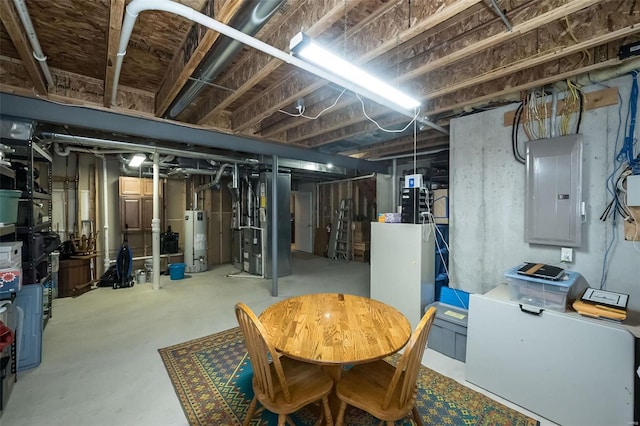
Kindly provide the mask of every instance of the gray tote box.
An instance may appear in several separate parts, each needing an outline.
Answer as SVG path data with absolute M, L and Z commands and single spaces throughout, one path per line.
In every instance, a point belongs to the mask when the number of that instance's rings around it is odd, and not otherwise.
M 436 307 L 437 311 L 428 339 L 428 347 L 445 355 L 465 363 L 466 357 L 467 326 L 468 320 L 468 310 L 446 304 L 436 302 L 426 307 L 425 311 L 432 306 Z

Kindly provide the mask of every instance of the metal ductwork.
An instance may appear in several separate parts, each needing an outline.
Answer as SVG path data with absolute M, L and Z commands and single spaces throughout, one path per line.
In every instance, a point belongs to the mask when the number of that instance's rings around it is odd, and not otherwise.
M 243 43 L 225 36 L 221 35 L 211 48 L 190 80 L 183 88 L 164 115 L 164 118 L 174 119 L 188 106 L 207 85 L 211 85 L 217 76 L 224 70 L 243 47 Z M 253 36 L 264 26 L 273 13 L 279 9 L 284 0 L 261 0 L 259 1 L 247 1 L 240 12 L 229 22 L 230 26 L 248 35 Z
M 219 183 L 219 182 L 223 175 L 225 170 L 225 169 L 235 166 L 232 164 L 227 163 L 220 166 L 215 175 L 215 177 L 211 182 L 204 184 L 200 186 L 195 189 L 195 192 L 199 192 L 212 187 L 216 187 Z

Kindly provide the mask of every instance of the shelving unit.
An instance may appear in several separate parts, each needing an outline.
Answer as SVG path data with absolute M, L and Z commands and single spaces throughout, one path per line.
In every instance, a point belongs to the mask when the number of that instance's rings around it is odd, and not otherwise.
M 23 241 L 23 260 L 22 264 L 23 276 L 23 285 L 38 284 L 43 285 L 43 328 L 46 327 L 48 321 L 52 316 L 53 299 L 51 262 L 49 253 L 41 251 L 36 245 L 43 243 L 39 236 L 42 231 L 51 231 L 52 199 L 52 157 L 48 150 L 32 140 L 26 141 L 12 141 L 6 143 L 14 148 L 15 152 L 11 154 L 11 161 L 15 164 L 19 162 L 26 166 L 26 188 L 17 187 L 23 191 L 19 202 L 26 207 L 26 223 L 20 223 L 15 228 L 18 239 Z M 37 220 L 34 213 L 36 202 L 43 205 L 41 223 Z M 39 176 L 36 181 L 36 169 L 38 169 Z M 37 190 L 38 185 L 42 190 Z

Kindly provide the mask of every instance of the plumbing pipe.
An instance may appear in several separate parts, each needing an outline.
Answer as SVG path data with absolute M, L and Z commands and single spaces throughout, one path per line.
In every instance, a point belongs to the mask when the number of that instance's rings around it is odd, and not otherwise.
M 337 183 L 348 182 L 365 179 L 371 178 L 376 176 L 378 174 L 374 173 L 370 173 L 372 174 L 350 178 L 338 180 L 334 180 L 325 182 L 320 182 L 316 184 L 318 185 L 324 185 Z
M 132 170 L 128 168 L 126 164 L 120 163 L 120 172 L 124 175 L 131 176 L 152 177 L 153 175 L 153 171 L 149 172 L 150 171 L 138 170 Z M 163 178 L 168 178 L 169 176 L 167 174 L 161 173 L 158 175 Z
M 195 22 L 283 61 L 350 90 L 360 94 L 390 109 L 413 119 L 416 114 L 414 110 L 408 110 L 399 106 L 376 93 L 363 87 L 357 85 L 337 75 L 298 58 L 207 16 L 181 4 L 168 0 L 133 0 L 126 8 L 117 55 L 112 92 L 112 106 L 116 106 L 117 92 L 122 64 L 135 22 L 139 13 L 146 10 L 158 10 L 173 13 Z M 443 133 L 450 134 L 447 130 L 423 117 L 418 117 L 418 121 Z
M 103 268 L 103 272 L 106 272 L 110 268 L 109 252 L 110 248 L 109 243 L 109 207 L 108 184 L 107 161 L 106 156 L 101 156 L 102 160 L 103 178 L 102 187 L 103 185 L 102 193 L 103 191 L 103 204 L 102 208 L 103 214 L 103 239 L 104 249 Z
M 96 156 L 100 156 L 108 154 L 117 154 L 130 153 L 130 151 L 120 150 L 102 150 L 83 148 L 71 146 L 68 145 L 64 146 L 58 143 L 54 143 L 54 153 L 60 156 L 66 157 L 70 155 L 71 152 L 77 152 L 88 153 Z
M 32 22 L 25 2 L 24 0 L 13 0 L 13 3 L 18 13 L 31 45 L 33 57 L 37 60 L 43 72 L 45 78 L 47 82 L 48 88 L 52 88 L 54 85 L 53 79 L 46 61 L 47 59 L 42 50 Z
M 440 148 L 442 149 L 438 149 L 427 151 L 415 153 L 405 154 L 383 157 L 372 159 L 369 161 L 380 161 L 389 160 L 418 156 L 428 155 L 435 154 L 446 151 L 449 151 L 449 148 Z
M 238 159 L 219 155 L 161 147 L 133 143 L 81 136 L 75 136 L 49 132 L 44 132 L 40 135 L 47 141 L 71 144 L 77 144 L 81 143 L 103 148 L 120 149 L 128 153 L 135 152 L 142 152 L 147 153 L 151 151 L 166 155 L 172 155 L 178 157 L 191 158 L 229 162 L 236 162 L 252 164 L 256 163 L 256 159 L 248 158 Z
M 153 212 L 152 225 L 151 223 L 152 233 L 153 276 L 152 287 L 155 290 L 159 290 L 160 272 L 160 230 L 159 207 L 159 155 L 156 151 L 153 155 L 153 204 L 152 208 Z
M 392 167 L 391 178 L 392 186 L 391 190 L 392 202 L 393 211 L 395 211 L 397 204 L 398 200 L 397 189 L 398 185 L 397 166 L 397 159 L 394 158 L 392 161 Z

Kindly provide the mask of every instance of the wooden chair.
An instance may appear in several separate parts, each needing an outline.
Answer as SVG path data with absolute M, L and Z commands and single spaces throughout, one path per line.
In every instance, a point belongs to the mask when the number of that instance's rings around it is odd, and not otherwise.
M 278 414 L 278 426 L 284 426 L 286 422 L 294 425 L 288 415 L 313 402 L 322 400 L 322 406 L 320 418 L 316 424 L 320 425 L 324 414 L 327 426 L 333 426 L 332 416 L 329 408 L 328 397 L 333 387 L 333 380 L 321 370 L 320 366 L 302 362 L 279 355 L 266 337 L 267 335 L 260 321 L 247 305 L 238 302 L 235 307 L 236 316 L 244 336 L 253 372 L 252 384 L 255 396 L 251 402 L 243 425 L 248 426 L 253 416 L 258 402 L 265 408 L 274 413 Z
M 380 425 L 385 421 L 389 426 L 411 413 L 414 421 L 419 426 L 424 425 L 415 406 L 417 391 L 417 377 L 429 333 L 435 317 L 436 307 L 431 307 L 424 315 L 406 346 L 396 368 L 382 360 L 355 366 L 345 373 L 336 386 L 336 393 L 341 402 L 336 422 L 337 426 L 343 425 L 345 412 L 347 404 L 360 408 L 381 420 Z

